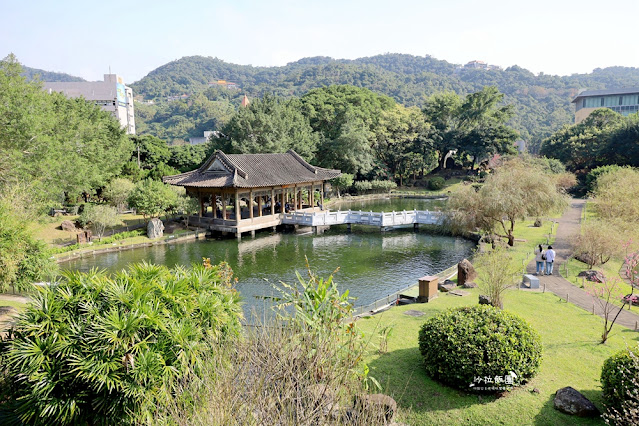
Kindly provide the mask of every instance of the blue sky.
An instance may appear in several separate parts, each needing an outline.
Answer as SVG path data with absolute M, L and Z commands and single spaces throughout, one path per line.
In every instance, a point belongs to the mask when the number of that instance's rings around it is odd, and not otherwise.
M 256 1 L 116 0 L 108 2 L 82 1 L 0 0 L 0 54 L 3 58 L 12 51 L 24 65 L 51 71 L 64 72 L 91 80 L 100 80 L 109 68 L 130 83 L 169 61 L 192 55 L 214 56 L 227 62 L 259 66 L 283 65 L 301 58 L 318 55 L 350 59 L 389 52 L 428 55 L 454 63 L 464 63 L 476 59 L 505 67 L 516 64 L 537 73 L 567 75 L 615 65 L 639 67 L 639 52 L 637 48 L 637 17 L 639 13 L 639 0 L 596 1 L 552 0 L 524 1 L 512 0 L 364 1 L 356 0 L 292 1 L 288 0 Z

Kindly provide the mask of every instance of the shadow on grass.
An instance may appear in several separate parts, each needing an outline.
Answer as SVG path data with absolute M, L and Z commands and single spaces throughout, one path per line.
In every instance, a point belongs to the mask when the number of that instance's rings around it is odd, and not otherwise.
M 382 387 L 382 392 L 390 395 L 396 400 L 400 409 L 411 409 L 414 413 L 441 411 L 466 408 L 473 405 L 490 403 L 495 400 L 495 396 L 480 395 L 463 392 L 444 385 L 430 378 L 423 367 L 423 360 L 417 348 L 410 348 L 397 350 L 383 354 L 369 363 L 370 375 L 377 379 Z
M 554 408 L 554 402 L 555 394 L 553 393 L 536 416 L 533 423 L 535 425 L 542 426 L 559 424 L 566 425 L 601 425 L 605 423 L 600 416 L 593 418 L 587 418 L 579 417 L 562 413 Z M 601 391 L 593 389 L 587 390 L 576 389 L 592 402 L 603 413 L 603 406 L 600 400 L 601 398 Z

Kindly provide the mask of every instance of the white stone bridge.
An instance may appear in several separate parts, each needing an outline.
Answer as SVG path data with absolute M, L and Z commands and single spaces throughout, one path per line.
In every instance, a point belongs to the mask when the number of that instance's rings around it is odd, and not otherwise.
M 428 211 L 416 210 L 396 212 L 375 212 L 355 211 L 349 210 L 347 211 L 299 212 L 284 213 L 282 219 L 282 223 L 287 224 L 312 227 L 345 224 L 350 225 L 354 224 L 375 226 L 383 228 L 405 225 L 417 225 L 421 224 L 436 225 L 441 224 L 444 216 L 442 212 L 436 211 Z

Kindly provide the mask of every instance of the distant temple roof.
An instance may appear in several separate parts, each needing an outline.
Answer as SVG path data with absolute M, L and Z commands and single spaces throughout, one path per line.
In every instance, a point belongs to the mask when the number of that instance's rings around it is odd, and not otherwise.
M 579 99 L 585 97 L 595 96 L 618 95 L 623 95 L 639 93 L 639 86 L 634 88 L 609 89 L 597 90 L 586 90 L 579 93 L 571 102 L 574 103 Z
M 245 94 L 241 102 L 241 106 L 243 107 L 247 107 L 250 103 L 250 102 L 247 96 Z
M 174 185 L 187 187 L 210 188 L 249 188 L 277 186 L 328 180 L 337 177 L 342 173 L 338 170 L 327 169 L 313 166 L 308 163 L 292 150 L 285 153 L 267 154 L 226 154 L 218 150 L 197 170 L 177 175 L 163 177 L 163 182 Z

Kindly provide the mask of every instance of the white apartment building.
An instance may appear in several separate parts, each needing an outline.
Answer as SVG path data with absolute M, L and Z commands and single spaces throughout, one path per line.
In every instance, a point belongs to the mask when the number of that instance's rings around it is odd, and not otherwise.
M 44 89 L 50 93 L 54 92 L 59 92 L 70 98 L 82 97 L 88 101 L 93 102 L 104 110 L 112 113 L 119 121 L 122 127 L 126 129 L 127 134 L 135 134 L 134 104 L 132 90 L 124 84 L 122 78 L 115 74 L 104 74 L 104 82 L 43 82 Z

